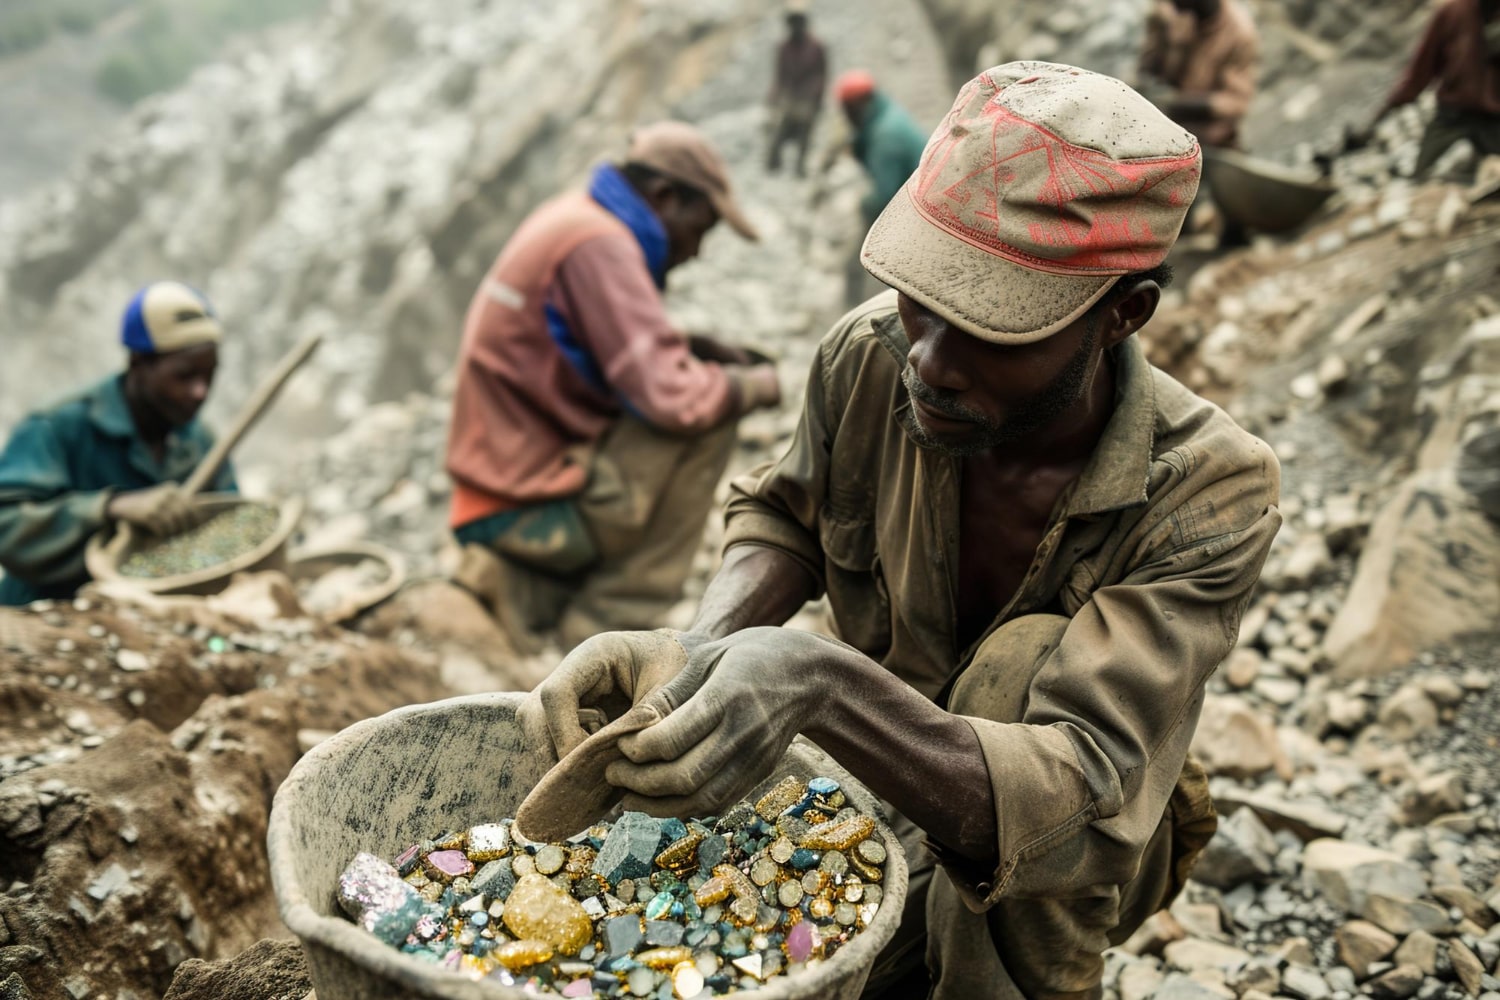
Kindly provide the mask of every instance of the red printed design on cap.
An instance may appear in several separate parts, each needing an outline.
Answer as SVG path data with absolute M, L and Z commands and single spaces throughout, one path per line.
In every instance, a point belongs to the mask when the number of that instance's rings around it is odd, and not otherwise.
M 1180 222 L 1181 207 L 1197 187 L 1198 155 L 1196 148 L 1181 156 L 1122 160 L 1067 141 L 1041 125 L 1020 116 L 994 99 L 984 102 L 977 117 L 962 115 L 962 97 L 929 145 L 908 189 L 915 206 L 925 219 L 975 247 L 1025 267 L 1063 275 L 1128 274 L 1160 264 L 1177 235 L 1175 223 L 1168 232 L 1152 226 L 1152 219 Z M 989 144 L 976 143 L 974 133 L 987 134 Z

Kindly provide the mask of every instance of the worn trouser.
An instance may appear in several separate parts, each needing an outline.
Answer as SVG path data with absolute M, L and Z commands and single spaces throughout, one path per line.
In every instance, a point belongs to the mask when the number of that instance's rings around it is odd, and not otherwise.
M 490 604 L 503 626 L 525 646 L 538 634 L 555 629 L 562 644 L 570 647 L 603 630 L 655 628 L 678 601 L 702 537 L 704 524 L 734 445 L 736 425 L 733 421 L 694 438 L 666 434 L 633 417 L 623 417 L 605 434 L 592 458 L 586 489 L 575 497 L 523 509 L 517 517 L 505 518 L 503 529 L 482 540 L 468 527 L 457 533 L 467 543 L 461 580 Z M 489 575 L 472 570 L 476 542 L 500 558 Z
M 1417 177 L 1424 175 L 1452 145 L 1463 139 L 1468 139 L 1479 156 L 1500 155 L 1500 117 L 1480 112 L 1439 107 L 1423 135 L 1413 175 Z
M 783 146 L 789 141 L 796 147 L 795 171 L 799 177 L 806 175 L 806 161 L 812 133 L 818 112 L 817 101 L 790 100 L 783 103 L 777 110 L 777 120 L 770 138 L 767 159 L 767 169 L 772 172 L 780 170 Z
M 1212 835 L 1215 824 L 1205 773 L 1190 759 L 1155 834 L 1144 849 L 1136 877 L 1123 885 L 1094 886 L 1091 895 L 1054 899 L 1003 899 L 986 913 L 977 915 L 961 900 L 951 881 L 921 842 L 923 834 L 902 816 L 892 824 L 904 844 L 911 872 L 908 900 L 901 927 L 873 969 L 865 996 L 913 996 L 910 975 L 925 954 L 937 1000 L 974 997 L 1036 1000 L 1101 996 L 1102 951 L 1123 941 L 1150 915 L 1169 903 L 1181 888 L 1194 859 Z M 982 644 L 968 668 L 952 689 L 948 707 L 953 713 L 1008 723 L 1022 720 L 1032 679 L 1060 641 L 1069 619 L 1052 615 L 1030 615 L 1005 624 Z

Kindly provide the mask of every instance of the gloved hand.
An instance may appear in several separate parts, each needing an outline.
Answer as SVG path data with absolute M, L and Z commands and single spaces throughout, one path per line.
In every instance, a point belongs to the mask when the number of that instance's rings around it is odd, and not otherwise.
M 737 381 L 741 397 L 741 412 L 748 412 L 756 409 L 774 407 L 780 404 L 781 396 L 780 384 L 774 364 L 765 363 L 740 368 Z
M 763 627 L 743 630 L 716 642 L 702 644 L 681 673 L 638 703 L 637 712 L 657 712 L 665 718 L 618 739 L 622 759 L 609 762 L 604 771 L 609 784 L 625 788 L 624 808 L 664 816 L 710 815 L 740 798 L 769 776 L 797 733 L 817 729 L 829 706 L 830 661 L 863 654 L 834 639 L 785 628 Z
M 176 534 L 186 530 L 196 523 L 198 515 L 190 497 L 182 491 L 177 484 L 168 482 L 147 488 L 118 493 L 109 500 L 105 513 L 113 521 L 124 521 L 154 534 L 164 536 Z
M 602 715 L 608 719 L 618 719 L 650 691 L 678 675 L 689 663 L 689 654 L 676 630 L 662 629 L 654 631 L 628 631 L 601 633 L 579 644 L 537 687 L 518 708 L 518 719 L 524 734 L 550 748 L 560 760 L 589 737 L 585 722 L 592 724 Z

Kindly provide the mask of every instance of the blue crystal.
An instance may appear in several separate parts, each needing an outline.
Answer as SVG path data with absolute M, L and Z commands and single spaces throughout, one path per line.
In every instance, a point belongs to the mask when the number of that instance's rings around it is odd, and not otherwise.
M 828 777 L 821 776 L 810 779 L 807 784 L 808 790 L 816 795 L 827 796 L 837 792 L 841 786 L 836 780 Z
M 687 835 L 687 826 L 682 820 L 674 817 L 661 820 L 660 825 L 662 846 L 675 842 Z
M 793 853 L 790 859 L 790 864 L 793 868 L 804 871 L 808 870 L 817 866 L 821 860 L 821 853 L 807 848 L 797 848 Z
M 646 904 L 645 915 L 648 920 L 660 919 L 669 913 L 676 901 L 670 892 L 661 892 L 656 895 Z
M 489 916 L 487 912 L 480 911 L 473 914 L 469 917 L 469 924 L 475 928 L 481 930 L 487 926 L 489 922 Z

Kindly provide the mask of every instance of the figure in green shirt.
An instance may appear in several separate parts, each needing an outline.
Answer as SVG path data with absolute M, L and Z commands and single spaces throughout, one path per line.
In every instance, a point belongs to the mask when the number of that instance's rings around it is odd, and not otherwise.
M 192 524 L 192 504 L 178 487 L 210 449 L 213 437 L 196 418 L 214 380 L 222 329 L 208 301 L 195 290 L 176 282 L 157 282 L 142 289 L 128 304 L 122 321 L 122 341 L 129 353 L 127 369 L 49 408 L 28 415 L 16 428 L 0 459 L 0 605 L 17 605 L 40 599 L 70 597 L 88 578 L 83 555 L 87 540 L 108 523 L 125 522 L 154 534 L 172 534 Z M 235 491 L 234 473 L 226 463 L 210 486 L 217 491 Z

